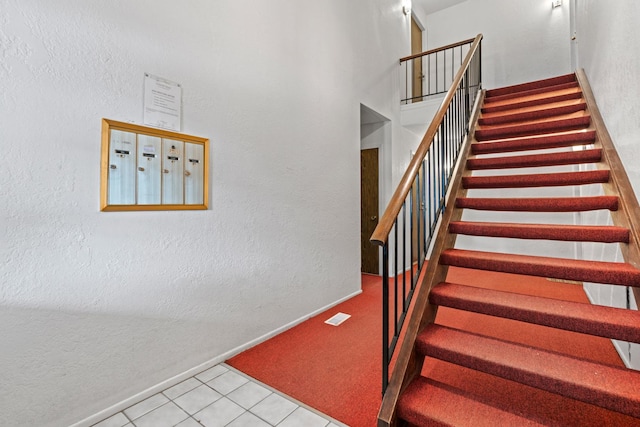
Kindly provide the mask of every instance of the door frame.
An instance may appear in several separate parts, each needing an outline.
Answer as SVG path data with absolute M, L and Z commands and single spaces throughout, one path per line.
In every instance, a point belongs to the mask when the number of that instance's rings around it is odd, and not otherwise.
M 390 161 L 391 157 L 391 139 L 392 131 L 391 120 L 374 110 L 360 103 L 360 150 L 374 148 L 378 148 L 378 209 L 380 218 L 384 212 L 388 199 L 389 186 L 391 169 Z M 382 249 L 379 252 L 379 268 L 378 275 L 382 276 Z
M 425 78 L 425 69 L 424 58 L 417 58 L 412 60 L 411 79 L 411 103 L 421 102 L 424 98 L 421 96 L 416 96 L 416 92 L 419 84 L 420 91 L 420 95 L 424 94 Z M 411 29 L 410 42 L 411 47 L 410 52 L 413 55 L 424 51 L 424 28 L 416 17 L 412 12 L 410 20 Z M 414 23 L 416 28 L 420 34 L 419 39 L 420 51 L 415 51 L 414 46 Z M 416 75 L 418 73 L 421 75 Z

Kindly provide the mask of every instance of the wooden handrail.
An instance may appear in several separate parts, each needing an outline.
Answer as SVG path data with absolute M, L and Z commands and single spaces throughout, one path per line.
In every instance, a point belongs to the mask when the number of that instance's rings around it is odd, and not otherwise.
M 432 54 L 467 44 L 470 44 L 476 40 L 475 38 L 471 38 L 466 40 L 444 46 L 430 50 L 408 56 L 399 59 L 400 63 L 413 59 Z
M 621 208 L 618 213 L 612 213 L 614 224 L 626 227 L 630 230 L 630 244 L 622 246 L 622 253 L 625 261 L 640 269 L 640 207 L 634 191 L 624 167 L 606 127 L 604 120 L 597 106 L 593 93 L 583 68 L 576 71 L 576 76 L 582 91 L 597 134 L 598 140 L 602 146 L 611 174 L 611 181 L 619 195 L 619 201 Z M 640 290 L 634 286 L 633 290 L 636 302 L 640 304 Z
M 425 157 L 431 145 L 440 125 L 469 65 L 474 54 L 479 47 L 483 34 L 479 34 L 473 39 L 473 43 L 454 79 L 439 108 L 425 134 L 417 150 L 390 201 L 386 209 L 370 239 L 372 243 L 382 246 L 386 243 L 390 232 L 406 198 L 413 184 L 414 180 Z

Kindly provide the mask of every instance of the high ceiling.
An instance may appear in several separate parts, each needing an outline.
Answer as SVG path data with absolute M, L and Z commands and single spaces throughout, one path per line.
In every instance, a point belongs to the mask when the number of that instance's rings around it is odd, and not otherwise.
M 418 8 L 425 12 L 426 14 L 430 14 L 449 7 L 467 0 L 412 0 L 413 7 Z

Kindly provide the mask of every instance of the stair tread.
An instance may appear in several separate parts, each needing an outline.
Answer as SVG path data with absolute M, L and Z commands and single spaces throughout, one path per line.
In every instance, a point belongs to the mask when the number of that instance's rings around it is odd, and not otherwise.
M 545 87 L 542 87 L 525 91 L 503 94 L 505 95 L 493 95 L 485 98 L 484 105 L 493 105 L 498 103 L 507 102 L 530 97 L 538 95 L 542 95 L 563 90 L 575 88 L 579 88 L 578 81 L 574 81 Z
M 540 93 L 536 93 L 526 96 L 522 96 L 515 98 L 511 98 L 485 103 L 481 110 L 482 114 L 491 112 L 506 111 L 517 108 L 527 107 L 537 105 L 542 105 L 572 99 L 582 98 L 582 90 L 576 85 L 572 87 L 557 89 L 552 91 Z
M 566 84 L 576 84 L 576 77 L 574 73 L 564 75 L 551 78 L 543 79 L 530 82 L 507 86 L 499 88 L 487 90 L 486 95 L 487 100 L 501 96 L 517 94 L 522 94 L 539 90 L 550 90 L 552 88 Z
M 593 261 L 525 255 L 455 249 L 448 249 L 443 251 L 440 257 L 441 264 L 459 267 L 552 278 L 617 285 L 640 287 L 640 270 L 627 263 L 599 261 Z
M 435 285 L 430 294 L 431 303 L 442 306 L 542 325 L 555 328 L 613 339 L 634 342 L 640 342 L 640 311 L 609 307 L 521 294 L 446 282 Z
M 493 140 L 488 142 L 473 143 L 471 149 L 474 154 L 480 154 L 501 153 L 530 150 L 556 148 L 572 146 L 594 144 L 596 135 L 594 130 L 586 131 L 580 130 L 578 131 L 563 132 L 546 135 Z
M 617 211 L 619 202 L 617 196 L 588 196 L 586 197 L 560 197 L 538 198 L 476 198 L 460 197 L 456 198 L 455 205 L 458 208 L 463 208 L 481 210 L 508 211 L 535 212 L 579 212 L 597 210 L 604 210 Z
M 422 377 L 415 378 L 402 395 L 398 403 L 398 414 L 400 418 L 414 425 L 420 426 L 429 425 L 458 425 L 463 420 L 467 420 L 475 427 L 518 426 L 540 426 L 545 425 L 513 413 L 482 402 L 462 391 L 443 383 Z M 428 404 L 425 404 L 425 396 L 428 396 Z
M 581 110 L 550 117 L 534 118 L 527 120 L 519 121 L 515 123 L 480 125 L 475 127 L 477 130 L 481 130 L 498 129 L 506 128 L 517 127 L 528 124 L 536 124 L 541 125 L 550 122 L 557 122 L 568 121 L 572 119 L 584 117 L 589 116 L 588 112 Z
M 640 372 L 615 366 L 607 365 L 529 346 L 505 341 L 459 330 L 431 323 L 420 333 L 416 341 L 416 350 L 426 357 L 432 357 L 477 370 L 551 392 L 561 394 L 579 400 L 636 417 L 640 417 Z
M 508 188 L 543 187 L 544 186 L 558 186 L 579 185 L 597 183 L 605 183 L 609 181 L 609 170 L 594 170 L 592 171 L 566 172 L 534 174 L 505 175 L 485 176 L 468 176 L 462 178 L 463 187 L 467 189 Z
M 618 242 L 629 243 L 629 229 L 623 227 L 613 226 L 585 225 L 543 224 L 519 223 L 489 222 L 454 221 L 449 224 L 449 233 L 479 236 L 530 239 L 595 242 L 610 243 Z
M 598 148 L 594 149 L 575 151 L 568 151 L 557 153 L 553 153 L 522 155 L 500 157 L 478 158 L 467 159 L 466 166 L 468 170 L 518 168 L 534 167 L 564 165 L 599 162 L 602 157 L 602 150 Z
M 582 110 L 581 112 L 569 114 L 549 119 L 532 120 L 515 124 L 488 126 L 480 126 L 476 127 L 475 136 L 478 141 L 483 141 L 510 138 L 522 136 L 539 135 L 546 133 L 557 132 L 563 130 L 573 130 L 581 128 L 586 128 L 590 123 L 590 116 Z
M 586 102 L 581 99 L 573 99 L 549 104 L 523 107 L 505 111 L 483 113 L 477 123 L 481 126 L 492 125 L 531 120 L 536 120 L 578 112 L 586 109 Z

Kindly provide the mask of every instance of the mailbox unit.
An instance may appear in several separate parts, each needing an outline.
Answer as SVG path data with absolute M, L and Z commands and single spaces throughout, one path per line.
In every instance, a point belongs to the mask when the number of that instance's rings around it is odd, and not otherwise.
M 103 119 L 102 124 L 101 197 L 101 211 L 159 210 L 203 210 L 208 208 L 208 173 L 209 139 L 127 123 Z

